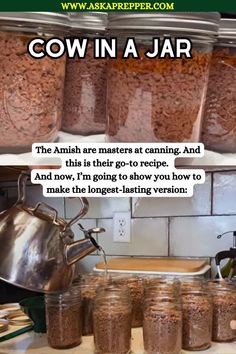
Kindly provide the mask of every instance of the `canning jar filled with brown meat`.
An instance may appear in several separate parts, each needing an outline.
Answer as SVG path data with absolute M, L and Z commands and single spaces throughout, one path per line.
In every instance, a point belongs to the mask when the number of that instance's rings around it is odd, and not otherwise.
M 143 318 L 143 311 L 142 307 L 143 301 L 143 281 L 142 277 L 139 276 L 134 274 L 118 274 L 117 276 L 113 275 L 112 280 L 113 284 L 116 284 L 120 286 L 126 286 L 129 288 L 132 308 L 132 326 L 133 328 L 142 326 Z
M 131 313 L 132 309 L 131 304 L 129 291 L 127 287 L 125 286 L 110 285 L 98 291 L 95 301 L 93 314 L 94 332 L 95 354 L 126 354 L 130 353 L 131 345 L 131 323 L 132 317 Z
M 212 330 L 212 321 L 213 317 L 212 300 L 211 296 L 205 291 L 192 288 L 193 289 L 183 290 L 182 295 L 183 324 L 183 349 L 191 351 L 203 350 L 207 349 L 211 346 Z
M 47 332 L 48 342 L 51 347 L 58 349 L 65 349 L 74 347 L 80 344 L 82 340 L 81 306 L 80 291 L 78 287 L 76 288 L 72 288 L 68 291 L 63 293 L 53 294 L 49 294 L 45 295 L 46 311 Z
M 217 34 L 220 17 L 218 13 L 173 13 L 169 14 L 161 13 L 146 13 L 140 14 L 121 13 L 110 15 L 109 28 L 110 35 L 118 37 L 119 47 L 117 59 L 108 59 L 108 105 L 107 110 L 108 120 L 107 135 L 110 142 L 198 142 L 200 137 L 202 118 L 202 113 L 208 79 L 209 67 L 213 44 Z M 167 55 L 163 59 L 156 56 L 152 58 L 147 57 L 146 52 L 153 51 L 152 45 L 153 39 L 158 37 L 161 44 L 168 36 L 174 44 L 176 38 L 186 38 L 192 41 L 191 58 L 182 55 L 177 60 Z M 130 55 L 127 59 L 122 58 L 123 52 L 127 37 L 134 37 L 139 57 L 135 58 Z
M 236 291 L 235 287 L 228 285 L 230 284 L 224 285 L 225 282 L 214 284 L 211 282 L 208 287 L 213 299 L 213 321 L 212 340 L 216 342 L 230 342 L 236 340 L 236 330 L 231 328 L 231 321 L 236 321 Z
M 202 291 L 206 290 L 207 286 L 207 283 L 205 279 L 201 276 L 185 276 L 181 278 L 181 292 L 185 292 L 194 290 L 197 291 Z
M 181 290 L 180 286 L 180 282 L 177 278 L 169 276 L 162 276 L 148 275 L 143 278 L 144 292 L 144 294 L 150 293 L 152 291 L 162 293 L 173 294 L 173 296 L 180 296 L 180 292 Z
M 17 153 L 27 151 L 31 151 L 32 144 L 38 142 L 52 142 L 56 140 L 61 126 L 65 69 L 65 58 L 62 57 L 56 60 L 46 56 L 39 59 L 33 58 L 27 51 L 27 46 L 32 39 L 36 37 L 41 37 L 46 40 L 56 36 L 62 38 L 68 29 L 68 16 L 64 14 L 53 13 L 13 12 L 12 13 L 0 12 L 0 74 L 1 78 L 0 83 L 0 153 Z
M 67 60 L 66 69 L 65 91 L 62 128 L 65 132 L 84 135 L 104 133 L 106 125 L 106 105 L 107 59 L 94 59 L 94 52 L 93 37 L 104 37 L 107 23 L 107 14 L 95 12 L 83 13 L 70 13 L 71 32 L 71 36 L 77 38 L 89 38 L 85 58 L 80 58 L 76 57 Z
M 150 292 L 146 291 L 144 301 L 143 337 L 145 354 L 152 354 L 156 353 L 165 354 L 181 354 L 182 338 L 182 316 L 181 305 L 176 296 L 167 292 L 162 292 L 156 291 L 152 288 Z
M 102 288 L 109 284 L 110 280 L 111 281 L 109 277 L 105 277 L 104 275 L 89 273 L 90 274 L 83 275 L 79 285 L 81 293 L 81 302 L 82 324 L 82 332 L 83 336 L 92 335 L 93 333 L 93 316 L 94 302 L 98 289 L 102 287 Z
M 204 113 L 202 140 L 206 148 L 213 151 L 235 153 L 236 151 L 236 19 L 226 18 L 228 19 L 222 19 L 220 23 L 219 36 L 218 40 L 214 48 L 210 68 L 210 72 L 206 103 Z

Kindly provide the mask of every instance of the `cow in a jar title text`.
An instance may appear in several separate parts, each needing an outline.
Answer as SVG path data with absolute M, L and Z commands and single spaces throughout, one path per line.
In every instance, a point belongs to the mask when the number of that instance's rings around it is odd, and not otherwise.
M 118 38 L 95 38 L 91 40 L 87 38 L 67 38 L 63 39 L 57 38 L 51 38 L 47 40 L 45 38 L 37 37 L 30 40 L 27 46 L 27 49 L 30 56 L 36 59 L 41 59 L 45 57 L 49 57 L 53 59 L 58 59 L 65 55 L 69 58 L 78 58 L 82 59 L 86 58 L 88 48 L 92 40 L 94 58 L 97 59 L 111 58 L 116 59 L 118 55 L 124 59 L 131 58 L 136 59 L 140 59 L 140 53 L 136 41 L 134 37 L 127 37 L 125 43 L 122 47 L 118 46 Z M 192 59 L 192 44 L 190 39 L 186 38 L 176 38 L 164 37 L 166 38 L 153 37 L 151 46 L 143 54 L 143 50 L 141 54 L 150 59 L 158 58 L 160 59 L 171 58 L 176 59 L 181 58 Z

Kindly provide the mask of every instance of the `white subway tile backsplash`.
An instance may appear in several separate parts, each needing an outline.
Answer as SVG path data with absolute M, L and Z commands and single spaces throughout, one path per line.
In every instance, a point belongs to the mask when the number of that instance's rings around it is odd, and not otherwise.
M 210 174 L 206 174 L 206 180 L 204 184 L 194 186 L 194 192 L 193 197 L 189 198 L 132 198 L 132 205 L 133 217 L 170 216 L 195 215 L 210 215 L 211 211 L 211 178 Z
M 215 173 L 213 181 L 214 181 L 213 186 L 213 214 L 236 214 L 236 172 L 224 172 L 220 173 Z
M 37 203 L 42 202 L 46 203 L 51 206 L 55 208 L 57 211 L 59 216 L 64 217 L 64 198 L 56 197 L 44 197 L 42 193 L 42 188 L 39 184 L 34 186 L 27 186 L 26 189 L 26 204 L 30 206 L 36 206 Z M 9 188 L 8 191 L 8 205 L 9 207 L 13 205 L 17 200 L 17 188 Z
M 131 225 L 133 244 L 132 248 L 135 255 L 154 256 L 168 256 L 168 218 L 146 218 L 144 219 L 134 219 L 131 221 Z
M 86 218 L 112 218 L 114 212 L 119 211 L 130 211 L 130 198 L 88 198 L 90 206 L 88 214 L 87 213 Z M 66 198 L 65 203 L 66 217 L 71 218 L 79 209 L 81 205 L 78 198 Z
M 233 243 L 233 239 L 230 235 L 226 235 L 220 239 L 217 239 L 217 235 L 229 230 L 236 230 L 236 216 L 213 216 L 209 217 L 185 217 L 171 218 L 170 225 L 170 255 L 173 256 L 214 257 L 217 252 L 222 250 L 229 249 Z
M 113 238 L 112 219 L 103 219 L 99 220 L 98 225 L 106 229 L 106 233 L 98 236 L 99 244 L 104 248 L 105 252 L 109 255 L 124 255 L 147 256 L 168 256 L 168 222 L 167 218 L 148 218 L 144 219 L 131 219 L 131 243 L 119 243 L 113 242 Z

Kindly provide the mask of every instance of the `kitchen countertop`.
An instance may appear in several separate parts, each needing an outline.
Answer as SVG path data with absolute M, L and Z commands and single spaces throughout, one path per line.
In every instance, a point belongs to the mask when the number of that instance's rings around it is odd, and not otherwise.
M 79 346 L 72 349 L 64 350 L 59 350 L 53 349 L 48 347 L 47 342 L 46 335 L 41 334 L 37 334 L 33 332 L 29 332 L 4 342 L 0 343 L 0 354 L 51 354 L 55 353 L 78 354 L 93 354 L 93 337 L 83 337 L 83 343 Z M 213 343 L 211 348 L 207 350 L 203 351 L 198 351 L 197 354 L 236 354 L 236 342 L 234 343 L 229 343 L 223 344 Z M 132 336 L 132 354 L 143 354 L 144 352 L 142 345 L 142 331 L 139 327 L 138 329 L 133 329 Z M 182 354 L 193 353 L 189 351 L 182 351 Z

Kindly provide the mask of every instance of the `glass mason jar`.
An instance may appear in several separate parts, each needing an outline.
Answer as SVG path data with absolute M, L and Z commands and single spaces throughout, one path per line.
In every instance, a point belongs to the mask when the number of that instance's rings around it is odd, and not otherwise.
M 153 274 L 149 274 L 144 276 L 143 277 L 143 283 L 144 287 L 145 287 L 158 284 L 163 282 L 166 279 L 165 276 L 157 275 Z
M 145 294 L 144 305 L 143 333 L 144 349 L 146 354 L 167 354 L 180 354 L 182 345 L 182 314 L 181 305 L 175 296 L 151 292 Z
M 65 132 L 84 135 L 104 133 L 106 126 L 106 93 L 107 71 L 107 59 L 93 59 L 94 51 L 92 39 L 99 36 L 104 36 L 107 22 L 107 13 L 94 12 L 86 13 L 81 13 L 70 13 L 71 27 L 71 34 L 74 38 L 79 36 L 89 38 L 86 57 L 83 60 L 76 57 L 72 59 L 67 59 L 65 87 L 63 120 L 62 124 L 62 128 Z
M 182 297 L 183 324 L 183 332 L 182 345 L 183 349 L 192 351 L 205 350 L 211 346 L 212 330 L 212 321 L 213 317 L 212 300 L 211 296 L 205 291 L 192 288 L 192 290 L 183 290 Z
M 205 108 L 204 113 L 203 126 L 202 141 L 207 149 L 213 150 L 219 152 L 223 152 L 236 153 L 236 126 L 235 122 L 236 110 L 236 104 L 235 100 L 236 94 L 236 19 L 231 19 L 227 18 L 221 20 L 218 40 L 214 47 L 210 68 L 210 74 Z
M 80 344 L 82 340 L 81 307 L 80 290 L 74 288 L 64 293 L 53 294 L 49 294 L 45 295 L 46 313 L 47 333 L 48 341 L 49 345 L 53 348 L 60 349 L 65 349 L 74 347 Z
M 81 282 L 79 286 L 80 286 L 81 294 L 81 301 L 82 323 L 82 334 L 85 336 L 94 334 L 93 333 L 93 312 L 94 302 L 96 295 L 98 289 L 102 286 L 102 287 L 108 285 L 110 281 L 110 279 L 98 274 L 87 274 L 83 276 L 82 277 Z
M 106 133 L 109 141 L 114 142 L 198 142 L 200 138 L 203 106 L 208 78 L 209 66 L 213 44 L 216 36 L 220 17 L 218 13 L 209 13 L 174 13 L 168 14 L 160 13 L 156 14 L 145 13 L 133 14 L 127 13 L 111 14 L 109 23 L 110 35 L 118 37 L 120 50 L 116 59 L 108 60 L 108 101 L 107 105 L 108 123 Z M 177 59 L 163 58 L 154 58 L 150 59 L 145 56 L 145 52 L 152 49 L 152 37 L 158 37 L 162 39 L 166 37 L 186 37 L 192 40 L 192 58 L 188 59 L 184 58 Z M 135 39 L 140 58 L 136 59 L 130 57 L 126 59 L 122 58 L 123 50 L 127 37 L 134 37 Z
M 235 285 L 233 281 L 229 280 L 226 278 L 222 279 L 216 279 L 208 280 L 207 283 L 207 287 L 210 291 L 214 291 L 215 289 L 222 288 L 227 288 L 236 289 Z
M 0 12 L 0 45 L 2 48 L 0 55 L 0 76 L 1 74 L 0 86 L 0 153 L 6 153 L 30 151 L 33 143 L 40 142 L 52 142 L 56 140 L 61 126 L 65 69 L 65 58 L 64 56 L 56 60 L 46 56 L 40 59 L 32 58 L 27 52 L 27 45 L 30 40 L 38 36 L 48 39 L 55 36 L 63 38 L 64 33 L 68 28 L 68 15 L 56 13 L 12 12 Z
M 180 294 L 180 282 L 177 278 L 171 277 L 149 276 L 147 276 L 143 278 L 144 288 L 145 293 L 152 291 L 156 291 L 165 293 L 172 293 L 177 296 L 181 295 Z
M 181 291 L 183 292 L 194 290 L 202 290 L 206 289 L 207 285 L 207 284 L 206 280 L 202 277 L 198 276 L 187 276 L 181 278 Z
M 131 313 L 132 309 L 130 299 L 130 295 L 127 287 L 123 286 L 109 286 L 99 290 L 96 297 L 95 302 L 93 316 L 94 328 L 94 332 L 95 354 L 126 354 L 130 353 L 131 345 L 131 320 L 132 316 Z
M 231 329 L 230 322 L 236 319 L 236 292 L 235 288 L 219 286 L 216 287 L 210 286 L 208 291 L 211 293 L 213 301 L 213 323 L 212 340 L 216 342 L 228 342 L 236 340 L 236 330 Z
M 112 279 L 112 283 L 120 285 L 124 285 L 128 287 L 130 291 L 131 302 L 132 306 L 132 327 L 140 327 L 142 326 L 143 318 L 143 312 L 142 308 L 143 302 L 143 282 L 142 277 L 136 275 L 128 274 L 120 274 L 117 276 L 113 276 Z

